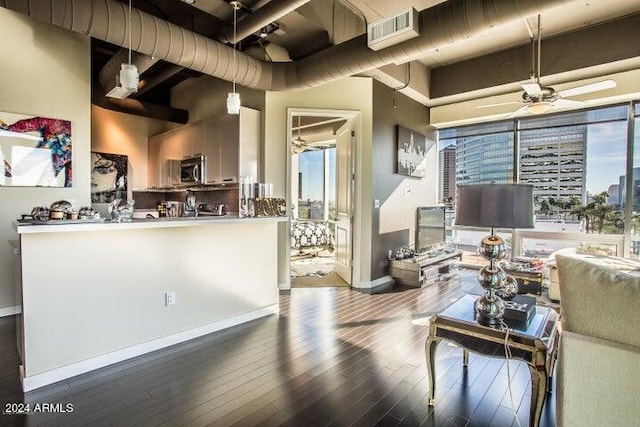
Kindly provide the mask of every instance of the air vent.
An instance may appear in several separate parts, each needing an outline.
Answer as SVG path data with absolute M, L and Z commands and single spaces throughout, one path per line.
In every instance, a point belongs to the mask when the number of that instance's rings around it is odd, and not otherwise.
M 415 37 L 419 35 L 418 26 L 418 12 L 413 8 L 375 22 L 368 25 L 367 29 L 368 41 L 368 47 L 373 50 L 379 50 L 399 43 Z

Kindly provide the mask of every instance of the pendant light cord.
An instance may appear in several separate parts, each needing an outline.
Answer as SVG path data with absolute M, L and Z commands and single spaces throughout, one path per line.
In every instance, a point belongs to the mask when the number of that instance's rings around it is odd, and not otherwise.
M 239 7 L 238 2 L 231 2 L 234 10 L 233 19 L 234 38 L 233 49 L 234 50 L 233 55 L 233 92 L 236 93 L 236 83 L 237 67 L 236 63 L 237 53 L 236 47 L 237 37 L 237 11 Z
M 129 0 L 129 44 L 128 61 L 130 65 L 131 63 L 131 54 L 132 36 L 131 32 L 132 30 L 131 20 L 132 10 L 132 0 Z

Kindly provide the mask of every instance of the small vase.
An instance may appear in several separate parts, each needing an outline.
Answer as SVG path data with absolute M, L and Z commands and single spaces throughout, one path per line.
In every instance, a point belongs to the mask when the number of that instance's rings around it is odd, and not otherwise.
M 130 222 L 133 214 L 134 207 L 134 203 L 135 203 L 133 199 L 126 200 L 122 199 L 116 199 L 109 204 L 109 213 L 110 213 L 112 222 Z

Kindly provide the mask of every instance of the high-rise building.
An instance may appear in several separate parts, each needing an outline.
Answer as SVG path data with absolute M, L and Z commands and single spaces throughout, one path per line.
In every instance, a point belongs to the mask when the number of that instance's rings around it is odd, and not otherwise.
M 442 201 L 451 200 L 455 200 L 456 190 L 456 148 L 454 144 L 440 150 L 439 160 L 440 182 L 440 193 Z
M 534 198 L 538 201 L 546 198 L 567 199 L 577 197 L 585 204 L 586 198 L 585 176 L 587 128 L 586 124 L 560 127 L 522 130 L 520 134 L 520 182 L 534 186 Z M 457 185 L 514 182 L 513 165 L 513 135 L 510 131 L 485 135 L 457 138 L 455 152 L 456 163 L 455 168 Z M 440 155 L 441 162 L 442 192 L 444 197 L 444 153 Z
M 586 189 L 585 185 L 586 169 L 586 151 L 587 125 L 574 125 L 561 127 L 533 129 L 520 132 L 520 182 L 534 186 L 534 198 L 539 201 L 545 198 L 568 199 L 572 197 L 578 197 L 584 204 L 586 200 Z
M 607 202 L 608 204 L 613 205 L 618 205 L 621 203 L 620 194 L 620 185 L 618 184 L 613 184 L 608 187 L 607 194 L 608 192 L 609 196 Z
M 501 183 L 508 183 L 513 182 L 513 133 L 495 133 L 487 135 L 457 138 L 456 147 L 456 185 Z
M 633 200 L 632 210 L 636 212 L 640 211 L 640 168 L 633 168 L 633 181 L 632 202 Z M 626 205 L 626 175 L 621 175 L 619 178 L 618 192 L 618 196 L 620 203 L 620 205 L 623 209 Z

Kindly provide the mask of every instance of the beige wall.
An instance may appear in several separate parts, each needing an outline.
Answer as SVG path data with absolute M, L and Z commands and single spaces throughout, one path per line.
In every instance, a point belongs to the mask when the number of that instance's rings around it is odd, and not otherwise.
M 0 72 L 0 111 L 70 120 L 72 125 L 73 174 L 74 180 L 72 188 L 50 188 L 0 187 L 0 199 L 2 203 L 0 213 L 0 315 L 8 313 L 15 303 L 12 252 L 6 240 L 18 239 L 11 223 L 22 214 L 31 212 L 32 207 L 46 205 L 60 199 L 73 200 L 77 206 L 90 204 L 89 154 L 91 141 L 90 128 L 90 46 L 88 37 L 33 20 L 0 7 L 0 40 L 3 40 Z
M 354 244 L 355 253 L 360 255 L 356 262 L 358 270 L 354 272 L 355 286 L 368 287 L 370 280 L 371 238 L 371 210 L 368 205 L 372 199 L 372 112 L 373 98 L 372 79 L 363 77 L 350 77 L 304 91 L 288 92 L 266 92 L 265 120 L 264 181 L 274 183 L 275 197 L 285 197 L 286 169 L 286 159 L 289 154 L 287 140 L 287 108 L 298 108 L 349 110 L 361 112 L 361 143 L 356 152 L 357 169 L 356 210 L 359 216 L 356 220 L 357 233 L 360 238 Z M 286 265 L 288 260 L 284 257 L 289 240 L 283 225 L 280 234 L 280 250 L 279 281 L 282 287 L 286 281 Z M 367 209 L 362 209 L 364 203 Z
M 107 110 L 96 106 L 91 106 L 91 151 L 95 151 L 128 156 L 128 181 L 129 189 L 140 189 L 147 188 L 147 180 L 148 138 L 166 130 L 168 123 L 162 120 L 152 119 Z
M 188 79 L 174 87 L 171 92 L 171 107 L 189 110 L 189 122 L 193 122 L 214 117 L 226 111 L 226 101 L 227 95 L 232 89 L 232 83 L 208 76 Z M 235 89 L 241 95 L 241 105 L 264 112 L 264 100 L 265 92 L 239 86 Z

